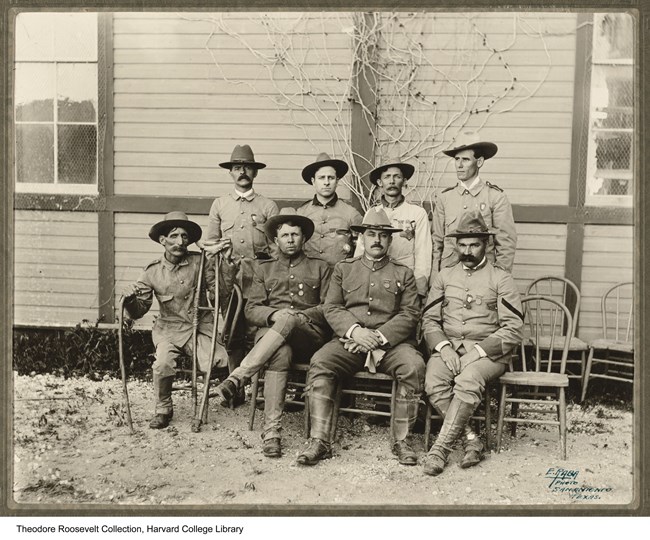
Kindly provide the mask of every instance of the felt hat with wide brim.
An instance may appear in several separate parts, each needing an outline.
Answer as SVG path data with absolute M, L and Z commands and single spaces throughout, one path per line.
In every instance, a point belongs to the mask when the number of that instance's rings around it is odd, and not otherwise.
M 266 235 L 271 241 L 275 239 L 278 227 L 287 222 L 292 222 L 302 230 L 305 242 L 309 240 L 313 234 L 315 226 L 312 220 L 304 216 L 297 214 L 295 209 L 291 207 L 286 207 L 281 210 L 279 214 L 269 218 L 264 225 Z
M 313 184 L 313 179 L 317 171 L 322 167 L 329 166 L 334 168 L 338 179 L 342 178 L 348 171 L 349 167 L 347 163 L 338 159 L 331 159 L 327 153 L 321 153 L 317 156 L 316 161 L 306 166 L 302 171 L 302 177 L 304 181 L 310 184 Z
M 378 166 L 370 172 L 369 177 L 370 182 L 376 185 L 381 176 L 382 173 L 391 167 L 396 167 L 400 169 L 406 180 L 410 179 L 414 173 L 415 169 L 413 165 L 406 163 L 396 162 L 385 164 Z
M 179 227 L 184 229 L 188 233 L 189 245 L 200 239 L 202 235 L 202 228 L 196 223 L 189 220 L 184 212 L 174 211 L 165 215 L 163 220 L 153 225 L 149 232 L 149 237 L 158 244 L 160 235 L 166 236 L 171 229 Z
M 401 232 L 403 229 L 393 227 L 385 211 L 380 207 L 370 208 L 364 217 L 361 225 L 351 225 L 350 229 L 355 232 L 362 233 L 366 230 L 370 229 L 375 230 L 388 232 L 390 233 Z
M 464 213 L 459 220 L 456 230 L 445 235 L 448 237 L 458 238 L 477 237 L 486 238 L 497 233 L 495 230 L 489 228 L 480 212 L 476 211 Z
M 479 132 L 464 132 L 454 141 L 454 147 L 443 151 L 444 154 L 448 156 L 453 157 L 460 151 L 471 149 L 479 149 L 482 155 L 485 160 L 489 159 L 497 153 L 498 149 L 497 145 L 491 142 L 482 141 Z
M 256 162 L 252 149 L 249 145 L 246 144 L 242 146 L 236 145 L 231 155 L 230 161 L 224 162 L 219 164 L 220 167 L 228 169 L 232 168 L 233 165 L 250 165 L 258 169 L 262 169 L 266 167 L 266 164 L 260 162 Z

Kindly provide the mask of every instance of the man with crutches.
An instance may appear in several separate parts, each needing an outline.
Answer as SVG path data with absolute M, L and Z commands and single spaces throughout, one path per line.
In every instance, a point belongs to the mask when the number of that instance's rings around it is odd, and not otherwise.
M 196 308 L 194 300 L 202 257 L 199 253 L 188 251 L 188 246 L 200 239 L 202 231 L 199 225 L 189 220 L 183 212 L 175 211 L 167 214 L 163 220 L 153 225 L 149 233 L 150 238 L 164 247 L 164 254 L 147 265 L 136 282 L 127 286 L 123 291 L 124 307 L 131 318 L 138 319 L 149 311 L 155 294 L 161 312 L 154 322 L 152 337 L 156 350 L 156 359 L 152 367 L 155 398 L 155 414 L 149 425 L 153 430 L 167 427 L 173 415 L 172 398 L 172 385 L 176 371 L 176 361 L 182 355 L 193 355 L 193 330 L 196 323 L 196 340 L 198 369 L 209 373 L 214 320 L 212 310 L 201 311 L 195 321 L 194 312 Z M 206 263 L 204 280 L 209 298 L 214 300 L 215 278 L 215 266 Z M 227 367 L 227 354 L 219 344 L 212 360 L 212 367 Z M 228 290 L 226 282 L 231 279 L 227 257 L 223 257 L 223 269 L 220 273 L 220 292 Z

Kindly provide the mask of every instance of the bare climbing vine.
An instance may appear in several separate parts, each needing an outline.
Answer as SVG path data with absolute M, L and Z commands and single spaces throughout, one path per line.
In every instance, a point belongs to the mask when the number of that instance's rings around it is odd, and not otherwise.
M 224 80 L 235 86 L 246 86 L 255 94 L 265 97 L 273 107 L 287 115 L 308 141 L 312 142 L 313 129 L 307 129 L 299 117 L 307 117 L 327 135 L 330 148 L 322 148 L 322 140 L 313 141 L 314 148 L 345 159 L 352 167 L 344 182 L 367 208 L 375 194 L 368 190 L 367 173 L 380 163 L 398 159 L 416 164 L 416 176 L 409 182 L 407 198 L 420 202 L 431 202 L 451 161 L 442 153 L 462 131 L 480 129 L 489 125 L 493 116 L 510 112 L 535 95 L 547 80 L 552 64 L 546 41 L 547 32 L 542 19 L 534 14 L 513 13 L 510 33 L 494 35 L 480 13 L 447 15 L 435 13 L 407 12 L 342 13 L 322 13 L 268 14 L 251 13 L 246 18 L 247 32 L 235 32 L 228 13 L 210 14 L 178 14 L 181 19 L 212 23 L 212 30 L 205 40 L 205 48 Z M 252 56 L 260 72 L 255 80 L 234 77 L 225 71 L 218 44 L 218 36 L 228 36 L 238 42 L 243 52 Z M 532 38 L 546 63 L 536 65 L 536 76 L 521 77 L 508 59 L 519 40 Z M 362 128 L 372 139 L 369 152 L 360 153 L 353 139 L 353 120 L 363 122 Z M 495 70 L 503 75 L 495 79 Z

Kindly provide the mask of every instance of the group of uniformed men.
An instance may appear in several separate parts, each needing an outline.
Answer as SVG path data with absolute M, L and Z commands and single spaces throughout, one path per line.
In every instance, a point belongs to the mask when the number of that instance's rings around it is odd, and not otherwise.
M 244 291 L 246 328 L 240 330 L 240 344 L 215 356 L 212 364 L 229 368 L 230 374 L 217 388 L 222 405 L 237 400 L 250 376 L 265 368 L 263 454 L 268 457 L 281 457 L 281 423 L 289 370 L 293 361 L 310 362 L 306 390 L 311 420 L 309 441 L 296 460 L 302 465 L 313 465 L 331 456 L 332 419 L 337 382 L 363 369 L 390 374 L 397 382 L 397 394 L 392 413 L 392 451 L 402 465 L 415 465 L 419 460 L 409 441 L 422 391 L 444 420 L 436 442 L 421 461 L 426 475 L 441 474 L 456 440 L 461 439 L 464 450 L 461 467 L 476 465 L 483 457 L 483 445 L 468 424 L 488 382 L 504 374 L 512 351 L 522 337 L 523 318 L 520 300 L 511 273 L 517 240 L 511 206 L 502 190 L 478 176 L 481 166 L 498 152 L 495 143 L 481 141 L 478 133 L 464 133 L 445 154 L 454 159 L 458 182 L 438 195 L 431 225 L 424 208 L 405 201 L 404 188 L 415 167 L 403 162 L 386 163 L 369 172 L 382 197 L 363 216 L 337 196 L 336 187 L 349 168 L 344 161 L 321 154 L 301 171 L 303 180 L 314 187 L 315 196 L 297 209 L 283 209 L 253 189 L 254 179 L 265 164 L 256 161 L 250 145 L 236 146 L 230 160 L 219 165 L 229 171 L 235 186 L 231 193 L 215 200 L 210 210 L 207 237 L 201 240 L 201 228 L 181 212 L 172 212 L 150 229 L 149 237 L 164 246 L 164 254 L 147 266 L 137 282 L 124 289 L 125 307 L 133 318 L 141 317 L 150 308 L 154 294 L 161 308 L 152 335 L 156 349 L 153 376 L 156 405 L 150 428 L 166 428 L 173 415 L 171 389 L 178 355 L 192 353 L 192 300 L 199 255 L 186 249 L 194 241 L 212 257 L 220 257 L 218 277 L 210 264 L 206 271 L 208 289 L 226 295 L 236 279 Z M 200 369 L 205 369 L 210 357 L 212 313 L 202 312 L 198 330 L 197 353 Z M 416 329 L 420 320 L 422 343 L 416 342 Z M 422 351 L 431 356 L 425 364 Z

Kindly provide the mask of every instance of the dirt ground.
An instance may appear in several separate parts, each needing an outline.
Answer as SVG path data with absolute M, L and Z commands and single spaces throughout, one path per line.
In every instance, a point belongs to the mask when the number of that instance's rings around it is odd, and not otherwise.
M 13 498 L 16 503 L 91 505 L 111 503 L 118 505 L 244 505 L 254 509 L 274 505 L 336 505 L 349 509 L 351 505 L 395 505 L 407 511 L 417 505 L 543 505 L 628 504 L 633 499 L 633 417 L 628 406 L 569 405 L 568 460 L 560 460 L 557 428 L 519 426 L 516 438 L 504 436 L 504 447 L 498 455 L 493 450 L 479 466 L 465 470 L 459 468 L 460 451 L 455 449 L 445 473 L 435 478 L 424 475 L 421 466 L 402 467 L 391 453 L 387 423 L 374 423 L 364 416 L 341 417 L 333 458 L 309 468 L 296 465 L 295 458 L 304 443 L 302 411 L 285 414 L 284 455 L 281 459 L 266 459 L 261 452 L 260 430 L 263 414 L 258 410 L 254 431 L 247 429 L 248 405 L 230 411 L 211 403 L 209 423 L 197 434 L 190 432 L 192 406 L 189 391 L 174 393 L 175 415 L 171 425 L 163 430 L 148 429 L 153 400 L 151 383 L 133 380 L 129 385 L 135 435 L 126 427 L 120 379 L 92 380 L 88 378 L 64 379 L 53 375 L 15 376 Z M 575 470 L 574 484 L 549 486 L 548 469 Z M 414 435 L 416 450 L 423 452 L 423 434 Z

